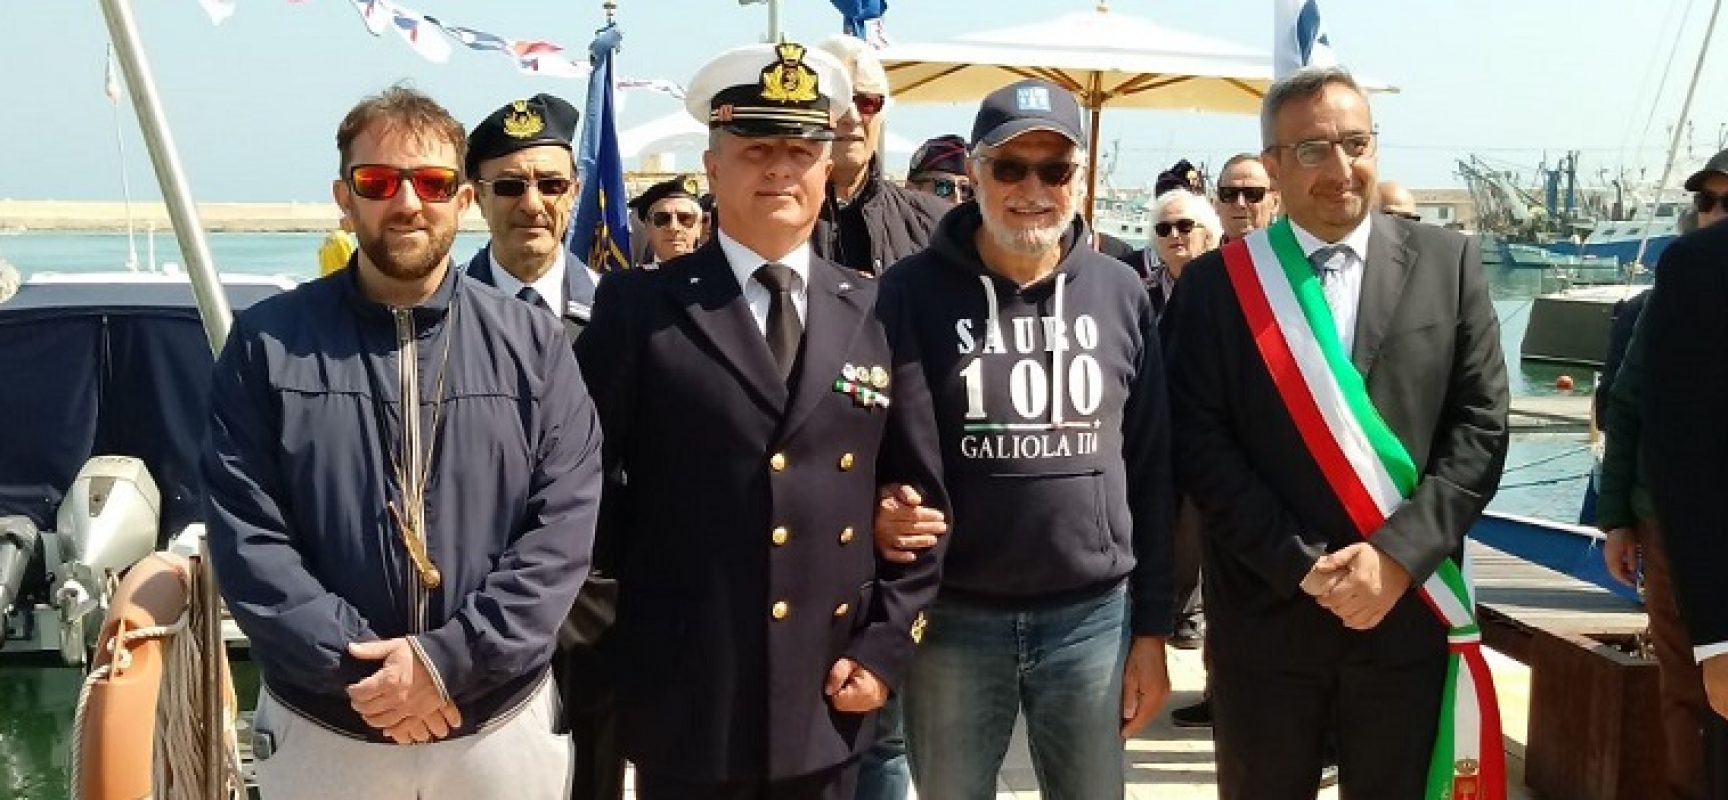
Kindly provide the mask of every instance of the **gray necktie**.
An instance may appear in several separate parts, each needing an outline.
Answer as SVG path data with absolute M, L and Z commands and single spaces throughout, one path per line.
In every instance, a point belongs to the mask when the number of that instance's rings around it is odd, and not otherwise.
M 1313 270 L 1325 288 L 1330 288 L 1340 280 L 1342 270 L 1347 263 L 1348 249 L 1342 245 L 1329 245 L 1320 248 L 1309 256 Z
M 516 298 L 534 305 L 551 314 L 552 309 L 541 294 L 531 286 L 525 286 L 516 294 Z

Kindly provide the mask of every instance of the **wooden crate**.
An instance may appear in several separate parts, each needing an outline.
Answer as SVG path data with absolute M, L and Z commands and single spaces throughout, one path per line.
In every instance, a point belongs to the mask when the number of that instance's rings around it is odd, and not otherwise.
M 1530 643 L 1531 684 L 1525 782 L 1542 797 L 1560 800 L 1644 800 L 1665 795 L 1663 732 L 1659 721 L 1658 670 L 1656 662 L 1631 655 L 1621 650 L 1631 639 L 1623 635 L 1569 633 L 1536 629 Z

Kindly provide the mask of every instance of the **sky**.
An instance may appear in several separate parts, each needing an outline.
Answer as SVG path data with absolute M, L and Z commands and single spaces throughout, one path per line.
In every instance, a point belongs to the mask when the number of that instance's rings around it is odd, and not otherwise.
M 1399 90 L 1372 98 L 1381 143 L 1380 176 L 1422 188 L 1454 187 L 1456 161 L 1475 153 L 1497 168 L 1528 175 L 1570 150 L 1580 150 L 1580 176 L 1587 186 L 1623 169 L 1656 178 L 1695 63 L 1712 0 L 1320 0 L 1324 23 L 1344 65 Z M 405 78 L 470 124 L 511 99 L 545 91 L 584 105 L 585 80 L 521 75 L 506 58 L 458 47 L 445 65 L 425 61 L 392 33 L 372 37 L 348 0 L 237 0 L 237 14 L 215 27 L 196 0 L 135 0 L 138 23 L 194 198 L 207 202 L 327 201 L 336 166 L 334 130 L 356 100 Z M 129 101 L 114 109 L 103 92 L 106 29 L 97 0 L 0 0 L 0 199 L 119 200 L 125 176 L 137 200 L 160 197 Z M 620 77 L 687 82 L 701 64 L 724 49 L 763 39 L 767 7 L 730 0 L 617 0 L 624 45 L 616 65 Z M 1139 187 L 1180 157 L 1215 166 L 1234 152 L 1259 149 L 1254 117 L 1183 112 L 1106 111 L 1099 148 L 1120 153 L 1110 184 Z M 581 53 L 603 19 L 600 0 L 400 0 L 400 6 L 510 38 L 549 40 Z M 893 42 L 943 41 L 970 31 L 1015 26 L 1091 9 L 1098 0 L 890 0 L 884 28 Z M 1271 51 L 1273 0 L 1110 0 L 1110 12 L 1141 17 L 1162 26 Z M 1728 44 L 1718 36 L 1697 92 L 1677 180 L 1717 149 L 1728 132 Z M 911 141 L 969 131 L 975 105 L 901 106 L 889 113 L 889 130 Z M 812 42 L 839 31 L 840 17 L 827 0 L 783 0 L 782 23 L 788 37 Z M 652 92 L 623 92 L 621 129 L 680 110 L 681 102 Z M 699 167 L 696 153 L 676 155 L 681 170 Z M 890 171 L 902 172 L 907 154 L 889 155 Z

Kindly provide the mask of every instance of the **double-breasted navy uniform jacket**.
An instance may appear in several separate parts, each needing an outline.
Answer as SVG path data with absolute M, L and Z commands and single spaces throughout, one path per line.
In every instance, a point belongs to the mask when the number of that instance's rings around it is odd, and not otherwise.
M 878 486 L 901 481 L 921 488 L 928 503 L 946 510 L 933 412 L 916 353 L 891 347 L 899 322 L 877 306 L 874 280 L 816 256 L 811 258 L 802 355 L 790 380 L 784 382 L 720 246 L 712 243 L 658 267 L 611 275 L 600 287 L 592 321 L 577 344 L 579 362 L 592 383 L 602 423 L 608 475 L 620 467 L 626 483 L 606 489 L 601 535 L 620 557 L 621 600 L 617 627 L 620 735 L 623 752 L 640 768 L 675 772 L 687 782 L 783 779 L 834 767 L 870 745 L 873 716 L 836 713 L 824 693 L 825 678 L 838 657 L 850 657 L 895 687 L 915 647 L 911 628 L 938 585 L 941 545 L 905 566 L 879 560 L 870 534 Z M 859 369 L 875 372 L 886 403 L 866 403 Z

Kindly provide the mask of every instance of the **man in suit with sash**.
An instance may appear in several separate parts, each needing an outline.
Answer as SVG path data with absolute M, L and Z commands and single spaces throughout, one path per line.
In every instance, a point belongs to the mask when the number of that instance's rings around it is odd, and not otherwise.
M 492 237 L 468 264 L 468 275 L 560 318 L 572 343 L 587 324 L 599 275 L 571 257 L 564 243 L 580 186 L 571 151 L 581 113 L 556 95 L 540 94 L 504 104 L 475 126 L 469 136 L 465 170 L 475 186 L 476 201 Z M 626 767 L 615 742 L 611 682 L 601 644 L 615 615 L 617 589 L 608 552 L 596 549 L 593 570 L 560 629 L 552 665 L 562 704 L 564 729 L 568 729 L 575 744 L 571 800 L 622 800 Z
M 871 534 L 878 486 L 905 481 L 938 509 L 947 509 L 931 401 L 915 354 L 890 342 L 910 340 L 877 304 L 875 280 L 812 254 L 810 243 L 832 164 L 833 123 L 847 110 L 852 88 L 841 64 L 819 51 L 784 42 L 743 47 L 721 54 L 691 80 L 686 109 L 712 130 L 704 162 L 719 211 L 717 235 L 694 253 L 651 267 L 610 275 L 601 285 L 592 322 L 578 342 L 579 361 L 595 384 L 608 475 L 620 470 L 626 481 L 605 488 L 600 537 L 617 547 L 621 593 L 617 625 L 619 738 L 636 769 L 636 796 L 645 800 L 852 800 L 860 753 L 872 743 L 874 713 L 899 684 L 914 647 L 914 621 L 935 593 L 940 546 L 903 565 L 877 560 Z
M 1171 369 L 1179 480 L 1205 514 L 1207 597 L 1221 798 L 1263 800 L 1314 797 L 1327 730 L 1336 727 L 1343 795 L 1369 798 L 1504 797 L 1503 759 L 1490 677 L 1482 660 L 1463 555 L 1465 533 L 1496 491 L 1507 443 L 1508 387 L 1496 320 L 1474 242 L 1452 232 L 1373 212 L 1376 138 L 1367 98 L 1345 70 L 1306 69 L 1274 84 L 1261 107 L 1264 164 L 1280 190 L 1287 218 L 1197 260 L 1184 277 L 1184 301 L 1177 305 Z

